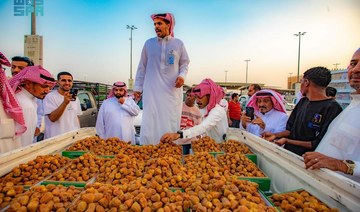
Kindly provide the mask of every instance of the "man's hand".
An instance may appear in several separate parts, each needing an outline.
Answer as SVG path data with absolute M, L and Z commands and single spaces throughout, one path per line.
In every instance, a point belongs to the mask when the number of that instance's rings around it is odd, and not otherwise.
M 176 88 L 180 88 L 184 83 L 184 78 L 183 78 L 179 76 L 179 78 L 178 76 L 175 82 L 175 86 Z
M 69 104 L 69 103 L 72 99 L 72 94 L 71 96 L 70 92 L 65 92 L 64 95 L 64 101 L 63 101 L 66 105 Z
M 258 125 L 263 129 L 265 129 L 266 126 L 263 120 L 255 114 L 254 114 L 256 118 L 252 121 L 252 124 L 257 124 Z
M 251 122 L 251 117 L 247 116 L 246 117 L 246 113 L 244 111 L 241 117 L 241 122 L 247 123 Z
M 248 115 L 247 117 L 245 112 L 243 112 L 241 118 L 241 124 L 245 130 L 247 127 L 247 123 L 251 122 L 251 119 Z
M 275 138 L 276 140 L 276 138 L 275 134 L 274 134 L 270 132 L 265 132 L 261 135 L 262 137 L 262 138 L 269 141 L 273 141 Z
M 343 160 L 340 160 L 333 158 L 327 156 L 317 152 L 306 152 L 303 156 L 306 170 L 307 169 L 311 169 L 310 170 L 323 168 L 327 168 L 334 171 L 340 171 L 344 173 L 348 172 L 347 171 L 347 167 L 346 164 L 341 161 Z
M 142 95 L 140 91 L 134 91 L 134 96 L 136 101 L 139 101 L 141 99 L 141 95 Z
M 177 133 L 166 133 L 161 137 L 160 142 L 167 143 L 169 143 L 175 140 L 180 138 L 180 135 Z
M 120 104 L 124 104 L 125 100 L 125 98 L 124 97 L 120 97 L 118 100 L 118 101 Z
M 276 141 L 274 142 L 278 145 L 281 146 L 287 143 L 287 138 L 282 138 Z
M 232 126 L 232 122 L 229 118 L 228 123 L 230 128 Z

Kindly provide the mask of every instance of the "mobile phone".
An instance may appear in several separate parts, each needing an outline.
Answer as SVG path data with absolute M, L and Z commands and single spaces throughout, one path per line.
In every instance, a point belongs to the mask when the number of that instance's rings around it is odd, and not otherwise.
M 254 108 L 252 107 L 246 107 L 246 114 L 245 115 L 251 118 L 252 121 L 254 118 Z
M 75 101 L 78 93 L 78 89 L 72 89 L 71 88 L 70 93 L 72 96 L 71 101 Z

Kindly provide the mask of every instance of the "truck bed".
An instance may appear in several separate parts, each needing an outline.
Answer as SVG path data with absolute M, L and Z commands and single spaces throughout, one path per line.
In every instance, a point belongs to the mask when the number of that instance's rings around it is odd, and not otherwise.
M 258 155 L 258 163 L 261 169 L 265 172 L 267 176 L 271 178 L 271 191 L 278 193 L 303 188 L 319 198 L 322 201 L 332 207 L 336 207 L 341 211 L 360 211 L 360 184 L 345 177 L 335 172 L 326 169 L 318 170 L 306 170 L 301 157 L 289 152 L 278 146 L 239 129 L 230 128 L 226 138 L 244 142 L 249 146 L 254 153 Z M 69 146 L 76 141 L 88 137 L 95 135 L 95 128 L 82 128 L 79 130 L 73 131 L 29 146 L 22 149 L 16 150 L 0 155 L 0 176 L 4 175 L 20 164 L 25 163 L 35 158 L 39 155 L 53 154 L 58 153 Z

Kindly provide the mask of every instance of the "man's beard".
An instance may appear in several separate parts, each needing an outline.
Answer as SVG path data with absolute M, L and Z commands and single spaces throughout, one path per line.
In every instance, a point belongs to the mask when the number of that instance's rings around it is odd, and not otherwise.
M 124 97 L 124 95 L 119 95 L 121 94 L 117 95 L 114 95 L 115 97 L 119 99 L 120 98 Z
M 352 88 L 358 91 L 359 89 L 360 91 L 360 83 L 358 82 L 359 76 L 359 74 L 357 73 L 355 74 L 353 74 L 348 77 L 350 77 L 350 81 L 349 83 Z M 354 83 L 352 80 L 354 77 L 356 81 Z

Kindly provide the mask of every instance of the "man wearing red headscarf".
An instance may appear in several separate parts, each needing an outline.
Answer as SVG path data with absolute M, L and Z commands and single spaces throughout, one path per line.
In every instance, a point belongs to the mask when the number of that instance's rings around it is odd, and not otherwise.
M 276 133 L 284 131 L 286 129 L 286 125 L 288 118 L 281 94 L 275 91 L 271 90 L 261 90 L 252 95 L 246 107 L 254 107 L 254 115 L 253 119 L 244 113 L 241 118 L 241 128 L 255 135 L 260 136 L 263 132 L 267 132 Z
M 101 138 L 106 139 L 112 137 L 117 137 L 122 140 L 127 141 L 131 141 L 132 144 L 135 144 L 135 129 L 133 124 L 135 117 L 139 114 L 140 110 L 139 106 L 135 102 L 132 98 L 127 97 L 127 88 L 125 82 L 115 82 L 112 87 L 107 99 L 103 102 L 100 108 L 96 124 L 96 129 L 97 133 Z
M 15 135 L 19 135 L 18 136 L 26 131 L 25 122 L 22 110 L 18 102 L 6 76 L 5 71 L 2 67 L 2 65 L 10 67 L 10 63 L 6 57 L 0 51 L 0 102 L 1 100 L 0 107 L 0 154 L 8 152 L 17 148 L 21 148 L 21 142 L 18 138 L 17 140 L 14 139 Z M 15 123 L 18 123 L 21 127 L 15 133 Z
M 182 41 L 174 37 L 174 29 L 175 21 L 174 16 L 170 13 L 156 14 L 151 16 L 154 24 L 157 37 L 147 40 L 143 48 L 135 80 L 134 91 L 135 98 L 140 99 L 141 94 L 143 97 L 143 113 L 140 136 L 140 141 L 142 145 L 154 144 L 158 144 L 162 134 L 166 132 L 178 130 L 180 125 L 183 95 L 183 91 L 182 86 L 188 71 L 189 58 L 184 45 Z
M 181 131 L 181 130 L 176 133 L 167 133 L 162 136 L 161 141 L 164 142 L 170 142 L 180 138 L 184 138 L 186 139 L 195 137 L 199 135 L 205 134 L 209 136 L 219 143 L 223 140 L 223 135 L 227 132 L 228 128 L 228 122 L 226 113 L 223 107 L 219 104 L 224 95 L 223 89 L 212 81 L 211 79 L 205 79 L 193 89 L 193 93 L 196 97 L 196 101 L 198 106 L 204 113 L 203 120 L 200 124 L 190 128 Z
M 45 97 L 53 87 L 55 84 L 55 80 L 49 72 L 40 66 L 28 66 L 19 73 L 14 76 L 10 81 L 10 85 L 15 93 L 15 95 L 22 109 L 25 121 L 26 131 L 22 134 L 20 136 L 22 147 L 28 146 L 33 143 L 35 130 L 37 126 L 37 104 L 36 99 L 44 99 Z M 16 129 L 22 128 L 21 124 L 16 124 Z

